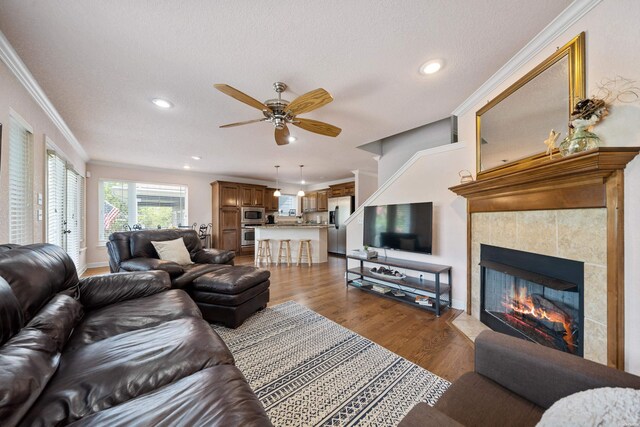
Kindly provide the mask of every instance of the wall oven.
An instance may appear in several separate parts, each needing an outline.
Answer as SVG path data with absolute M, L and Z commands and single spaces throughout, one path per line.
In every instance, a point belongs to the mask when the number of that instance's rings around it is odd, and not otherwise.
M 265 223 L 265 209 L 258 207 L 241 207 L 241 224 L 252 223 Z
M 255 227 L 264 225 L 263 223 L 259 223 L 253 222 L 255 223 L 245 223 L 241 225 L 241 246 L 253 246 L 255 243 Z

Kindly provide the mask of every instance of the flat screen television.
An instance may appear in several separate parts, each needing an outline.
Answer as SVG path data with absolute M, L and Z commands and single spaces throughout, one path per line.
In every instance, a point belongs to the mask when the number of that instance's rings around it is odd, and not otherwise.
M 371 206 L 364 207 L 364 237 L 363 242 L 365 246 L 430 254 L 432 253 L 432 226 L 433 206 L 432 202 Z

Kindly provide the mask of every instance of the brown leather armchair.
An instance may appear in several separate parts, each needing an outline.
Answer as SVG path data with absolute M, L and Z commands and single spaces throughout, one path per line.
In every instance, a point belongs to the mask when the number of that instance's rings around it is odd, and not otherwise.
M 173 287 L 183 288 L 197 278 L 206 273 L 214 271 L 222 265 L 233 265 L 235 254 L 230 251 L 215 249 L 203 249 L 200 238 L 195 230 L 187 229 L 170 229 L 166 230 L 149 230 L 117 232 L 111 234 L 107 243 L 107 247 L 109 255 L 110 272 L 162 270 L 170 274 Z M 188 251 L 194 264 L 182 266 L 174 262 L 159 259 L 158 255 L 151 242 L 173 240 L 183 238 Z

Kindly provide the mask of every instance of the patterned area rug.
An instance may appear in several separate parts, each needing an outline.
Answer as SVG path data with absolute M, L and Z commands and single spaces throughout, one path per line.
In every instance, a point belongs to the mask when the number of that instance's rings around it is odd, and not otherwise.
M 417 402 L 424 401 L 433 405 L 451 383 L 301 305 L 291 301 L 264 310 L 251 317 L 240 328 L 233 330 L 218 326 L 212 326 L 226 343 L 235 357 L 237 366 L 243 373 L 261 401 L 275 426 L 395 426 Z

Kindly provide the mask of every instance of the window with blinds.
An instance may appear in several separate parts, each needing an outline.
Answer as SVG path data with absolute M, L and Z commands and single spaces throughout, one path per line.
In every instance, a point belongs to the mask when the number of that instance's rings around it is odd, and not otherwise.
M 66 162 L 52 151 L 48 151 L 47 164 L 47 242 L 64 247 L 65 214 L 66 172 Z
M 79 198 L 80 194 L 80 176 L 73 169 L 67 168 L 66 173 L 66 243 L 65 248 L 67 252 L 71 257 L 76 265 L 79 266 L 80 236 L 80 202 Z
M 188 224 L 187 197 L 188 190 L 186 186 L 178 185 L 157 184 L 102 180 L 99 187 L 100 225 L 99 235 L 101 241 L 106 241 L 111 233 L 124 230 L 135 225 L 145 229 L 170 228 Z
M 70 256 L 78 268 L 81 243 L 84 239 L 84 179 L 61 157 L 55 151 L 49 150 L 47 156 L 47 242 L 61 246 Z
M 10 115 L 8 184 L 9 192 L 9 238 L 11 243 L 22 244 L 28 244 L 33 243 L 33 146 L 33 133 L 26 123 Z

